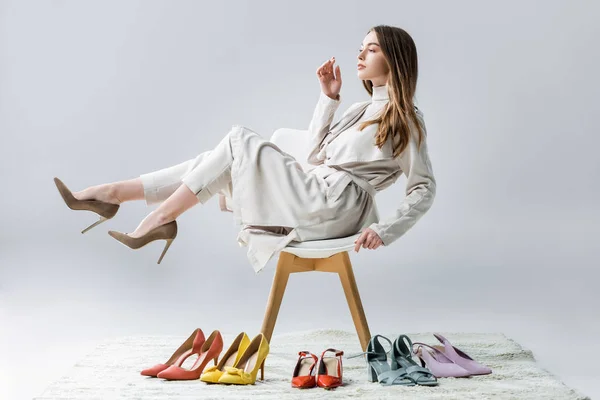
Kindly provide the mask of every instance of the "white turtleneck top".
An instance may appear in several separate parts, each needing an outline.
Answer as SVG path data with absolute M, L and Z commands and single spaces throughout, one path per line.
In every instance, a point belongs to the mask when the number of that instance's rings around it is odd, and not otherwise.
M 397 157 L 393 158 L 392 143 L 389 138 L 380 150 L 375 144 L 375 137 L 379 124 L 372 124 L 362 130 L 358 129 L 359 125 L 366 120 L 374 119 L 389 101 L 388 85 L 373 87 L 371 99 L 363 114 L 356 122 L 340 131 L 331 141 L 327 140 L 334 114 L 341 101 L 341 97 L 333 99 L 321 92 L 309 129 L 312 151 L 307 160 L 310 165 L 309 171 L 326 178 L 336 170 L 342 169 L 369 182 L 378 192 L 393 184 L 402 174 L 406 174 L 407 180 L 405 192 L 406 196 L 394 213 L 369 226 L 380 236 L 386 246 L 399 238 L 419 220 L 431 206 L 435 197 L 436 183 L 428 153 L 427 136 L 423 114 L 418 108 L 416 113 L 425 132 L 421 147 L 417 147 L 415 128 L 411 132 L 411 140 L 405 150 Z M 353 103 L 344 114 L 358 109 L 367 102 Z
M 391 141 L 387 141 L 380 151 L 374 144 L 378 124 L 373 124 L 359 131 L 359 125 L 365 121 L 375 119 L 389 101 L 388 85 L 373 86 L 371 100 L 364 113 L 354 124 L 348 127 L 334 140 L 323 148 L 317 156 L 326 166 L 345 170 L 368 181 L 378 191 L 382 190 L 396 181 L 402 172 L 397 161 L 392 158 L 392 152 Z M 336 100 L 332 99 L 321 92 L 317 110 L 327 110 L 324 114 L 331 122 L 334 113 L 341 101 L 341 96 Z M 360 160 L 365 157 L 364 149 L 370 148 L 368 160 Z M 314 171 L 325 178 L 329 174 L 318 171 Z M 312 122 L 319 121 L 319 118 L 314 118 Z M 354 103 L 351 108 L 360 103 Z M 361 154 L 357 154 L 359 149 Z
M 391 158 L 392 152 L 391 141 L 388 140 L 381 150 L 377 149 L 374 143 L 379 124 L 373 124 L 359 131 L 359 125 L 365 121 L 375 119 L 389 101 L 388 88 L 386 84 L 382 86 L 374 86 L 371 101 L 364 113 L 353 125 L 347 128 L 334 140 L 324 148 L 325 156 L 324 164 L 343 169 L 366 180 L 379 191 L 384 189 L 396 181 L 402 172 L 398 167 L 398 163 Z M 359 160 L 342 162 L 335 162 L 339 159 L 352 159 L 346 156 L 352 153 L 354 149 L 363 148 L 373 146 L 373 152 L 377 153 L 374 160 L 363 161 Z

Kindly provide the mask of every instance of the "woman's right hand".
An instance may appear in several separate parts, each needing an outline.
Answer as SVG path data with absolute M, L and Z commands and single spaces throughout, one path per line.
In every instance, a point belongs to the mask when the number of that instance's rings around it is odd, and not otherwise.
M 333 64 L 335 63 L 335 57 L 332 58 L 323 63 L 317 70 L 316 73 L 320 83 L 322 92 L 331 98 L 337 100 L 340 92 L 342 82 L 341 77 L 340 68 L 338 64 L 335 69 L 335 77 L 334 72 Z

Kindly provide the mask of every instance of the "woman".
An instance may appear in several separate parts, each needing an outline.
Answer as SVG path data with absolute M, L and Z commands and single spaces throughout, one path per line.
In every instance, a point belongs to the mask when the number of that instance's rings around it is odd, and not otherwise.
M 159 259 L 159 263 L 177 233 L 176 217 L 198 203 L 205 203 L 216 194 L 220 194 L 222 211 L 233 211 L 236 223 L 243 226 L 238 236 L 239 246 L 248 246 L 248 257 L 256 272 L 260 271 L 273 255 L 293 240 L 302 241 L 349 236 L 363 230 L 356 242 L 355 252 L 361 247 L 373 249 L 390 244 L 409 230 L 431 206 L 435 195 L 436 183 L 427 150 L 425 126 L 422 113 L 413 103 L 418 73 L 417 51 L 411 36 L 402 29 L 380 24 L 369 30 L 358 53 L 358 77 L 371 97 L 369 101 L 353 103 L 337 123 L 331 126 L 334 114 L 340 102 L 341 72 L 333 57 L 321 65 L 316 72 L 321 88 L 320 96 L 308 129 L 311 150 L 307 160 L 311 166 L 306 172 L 295 159 L 272 143 L 246 127 L 235 125 L 216 147 L 180 164 L 142 175 L 134 179 L 94 186 L 72 193 L 55 177 L 57 187 L 70 208 L 92 210 L 101 216 L 99 221 L 87 228 L 83 232 L 114 216 L 122 202 L 145 199 L 148 204 L 161 203 L 158 208 L 143 219 L 134 232 L 127 234 L 109 231 L 111 236 L 131 248 L 138 248 L 156 239 L 165 239 L 167 243 Z M 406 196 L 395 214 L 384 220 L 371 222 L 375 193 L 390 186 L 403 172 L 407 177 Z

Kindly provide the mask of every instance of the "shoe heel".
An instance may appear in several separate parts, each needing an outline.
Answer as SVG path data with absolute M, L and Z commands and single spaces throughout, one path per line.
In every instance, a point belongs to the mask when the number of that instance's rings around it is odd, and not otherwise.
M 377 382 L 377 374 L 374 368 L 369 364 L 367 366 L 367 380 L 370 382 Z
M 83 230 L 82 231 L 81 233 L 83 234 L 85 233 L 96 226 L 108 220 L 108 218 L 102 217 L 100 217 L 98 221 L 95 222 Z
M 166 239 L 166 244 L 162 253 L 158 260 L 157 264 L 160 264 L 163 258 L 167 251 L 174 239 Z
M 260 378 L 263 382 L 264 380 L 264 366 L 265 360 L 263 360 L 263 361 L 260 368 L 261 372 L 261 378 Z

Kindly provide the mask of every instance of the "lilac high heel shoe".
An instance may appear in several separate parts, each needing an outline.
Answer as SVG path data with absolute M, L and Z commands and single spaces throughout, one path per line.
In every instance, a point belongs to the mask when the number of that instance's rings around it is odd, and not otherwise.
M 413 354 L 419 358 L 422 366 L 428 368 L 436 378 L 449 377 L 467 377 L 471 375 L 467 370 L 456 364 L 437 349 L 424 343 L 416 342 L 413 345 Z M 427 348 L 432 349 L 432 351 L 428 350 Z
M 432 346 L 444 354 L 449 359 L 456 364 L 469 371 L 471 375 L 483 375 L 492 373 L 492 370 L 488 367 L 479 363 L 462 351 L 454 346 L 444 337 L 438 333 L 434 333 L 434 335 L 444 346 Z

